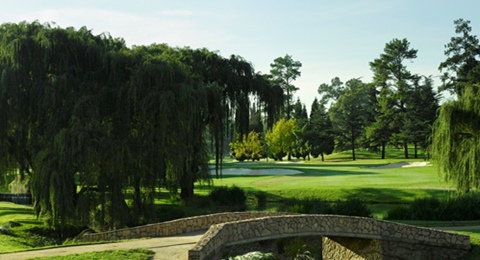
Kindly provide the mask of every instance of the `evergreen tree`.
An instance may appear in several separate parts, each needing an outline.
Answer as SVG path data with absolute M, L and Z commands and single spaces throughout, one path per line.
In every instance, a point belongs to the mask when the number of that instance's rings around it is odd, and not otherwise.
M 355 150 L 357 146 L 357 141 L 364 133 L 364 128 L 368 122 L 369 102 L 369 94 L 367 85 L 358 79 L 352 79 L 347 81 L 344 87 L 344 92 L 330 108 L 329 115 L 332 122 L 333 128 L 336 138 L 336 149 L 350 148 L 352 152 L 352 160 L 356 160 Z
M 291 83 L 298 77 L 301 75 L 300 68 L 303 65 L 298 61 L 294 61 L 291 55 L 286 54 L 284 57 L 280 57 L 276 58 L 272 64 L 270 64 L 271 68 L 270 72 L 272 79 L 274 83 L 282 88 L 284 92 L 284 97 L 285 104 L 284 106 L 287 119 L 291 117 L 292 108 L 291 110 L 291 104 L 294 92 L 299 89 Z
M 296 140 L 292 151 L 292 155 L 298 159 L 302 158 L 305 160 L 310 153 L 310 149 L 311 147 L 309 141 L 307 137 L 308 127 L 308 121 L 309 123 L 307 111 L 305 105 L 301 103 L 300 99 L 297 100 L 293 107 L 293 118 L 295 118 L 297 123 L 297 130 L 295 133 Z
M 321 156 L 323 162 L 324 160 L 324 155 L 332 153 L 334 149 L 334 138 L 331 120 L 328 115 L 324 104 L 318 102 L 317 98 L 315 98 L 311 106 L 310 118 L 307 130 L 307 138 L 309 145 L 310 143 L 311 155 L 315 158 Z
M 407 138 L 414 146 L 414 158 L 418 158 L 418 149 L 419 147 L 426 150 L 430 142 L 428 141 L 431 135 L 431 128 L 436 118 L 436 114 L 438 107 L 438 95 L 433 90 L 433 82 L 431 77 L 418 77 L 415 81 L 407 99 L 406 106 L 407 111 L 403 129 Z
M 404 150 L 404 157 L 408 159 L 408 139 L 403 130 L 403 123 L 406 119 L 406 101 L 414 80 L 415 76 L 408 70 L 404 64 L 405 61 L 417 58 L 417 50 L 410 48 L 410 43 L 405 39 L 394 39 L 385 45 L 384 52 L 370 64 L 371 69 L 374 74 L 374 86 L 380 89 L 378 93 L 391 95 L 395 102 L 393 108 L 396 114 L 394 126 L 395 133 L 392 133 L 393 138 L 401 142 Z M 381 134 L 380 139 L 385 140 L 385 134 L 389 131 L 385 131 L 387 124 L 386 122 L 379 122 L 372 127 L 379 127 L 379 129 L 371 129 L 371 133 L 376 133 Z M 381 90 L 385 88 L 391 88 L 392 92 Z M 381 114 L 391 114 L 387 111 L 380 111 Z M 388 97 L 383 98 L 388 100 Z

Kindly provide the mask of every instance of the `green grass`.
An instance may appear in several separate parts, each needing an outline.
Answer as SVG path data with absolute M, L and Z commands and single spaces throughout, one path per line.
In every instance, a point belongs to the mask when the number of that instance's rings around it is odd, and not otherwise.
M 451 184 L 444 183 L 438 175 L 433 167 L 421 167 L 386 169 L 374 168 L 391 163 L 421 161 L 421 159 L 400 160 L 403 150 L 389 149 L 385 160 L 378 159 L 379 155 L 366 152 L 361 150 L 357 151 L 358 161 L 351 161 L 349 152 L 340 153 L 327 156 L 324 163 L 319 158 L 308 161 L 295 160 L 290 162 L 276 162 L 272 160 L 253 163 L 249 162 L 239 163 L 234 160 L 225 160 L 223 168 L 275 169 L 287 169 L 300 170 L 302 174 L 287 176 L 224 176 L 220 179 L 213 179 L 213 186 L 196 184 L 194 198 L 185 202 L 163 190 L 156 198 L 160 213 L 166 219 L 172 219 L 216 212 L 223 210 L 213 207 L 205 197 L 214 187 L 235 185 L 245 189 L 249 198 L 249 210 L 255 210 L 253 203 L 254 192 L 262 191 L 266 193 L 268 202 L 266 210 L 273 211 L 286 199 L 293 198 L 316 198 L 329 201 L 344 200 L 349 197 L 359 198 L 367 202 L 373 211 L 376 218 L 381 218 L 390 209 L 398 205 L 410 202 L 417 198 L 428 197 L 433 197 L 444 199 L 456 194 Z M 10 229 L 15 235 L 8 235 L 0 234 L 0 252 L 26 250 L 40 246 L 54 245 L 53 241 L 29 232 L 32 227 L 42 227 L 43 223 L 34 216 L 32 207 L 22 206 L 9 203 L 0 202 L 0 225 L 12 220 L 21 223 L 21 227 Z M 480 235 L 472 231 L 473 237 L 472 242 L 480 247 Z M 433 223 L 411 223 L 420 225 L 433 226 Z M 109 256 L 108 258 L 122 258 Z
M 139 249 L 132 249 L 130 250 L 110 250 L 97 252 L 93 252 L 78 254 L 74 254 L 63 256 L 41 257 L 37 258 L 33 258 L 30 260 L 88 260 L 92 259 L 103 260 L 115 259 L 120 260 L 127 260 L 131 259 L 146 260 L 151 259 L 155 253 L 151 250 Z
M 287 176 L 223 176 L 223 178 L 214 180 L 214 186 L 225 186 L 236 185 L 250 191 L 260 190 L 268 193 L 273 200 L 280 200 L 286 198 L 302 198 L 313 197 L 330 201 L 353 197 L 360 198 L 370 203 L 390 204 L 395 203 L 404 203 L 412 201 L 416 198 L 434 196 L 440 198 L 447 198 L 454 193 L 452 186 L 441 181 L 433 167 L 416 167 L 389 169 L 379 169 L 375 167 L 391 163 L 404 162 L 408 160 L 392 159 L 388 160 L 366 160 L 334 162 L 325 162 L 313 161 L 302 163 L 293 162 L 289 163 L 263 162 L 257 163 L 231 163 L 225 164 L 224 168 L 242 168 L 259 169 L 278 168 L 300 170 L 302 174 Z M 198 186 L 199 191 L 209 190 L 204 186 Z
M 18 205 L 10 202 L 0 202 L 0 225 L 8 229 L 9 233 L 5 234 L 0 232 L 0 253 L 18 251 L 31 249 L 36 247 L 40 247 L 56 245 L 57 241 L 50 237 L 39 234 L 33 230 L 42 230 L 44 227 L 42 221 L 38 220 L 34 214 L 33 208 L 29 206 Z M 17 227 L 7 227 L 10 220 L 21 224 Z
M 36 218 L 33 211 L 33 207 L 29 206 L 20 205 L 8 202 L 0 202 L 0 224 L 8 222 L 13 220 L 22 224 L 41 224 L 42 222 Z

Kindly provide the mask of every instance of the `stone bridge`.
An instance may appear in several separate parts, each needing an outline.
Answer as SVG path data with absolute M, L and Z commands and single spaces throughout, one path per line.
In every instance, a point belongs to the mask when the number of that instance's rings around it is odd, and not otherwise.
M 159 237 L 172 236 L 202 230 L 208 230 L 193 248 L 188 251 L 188 258 L 193 260 L 208 259 L 220 259 L 225 248 L 241 244 L 259 241 L 290 237 L 311 236 L 322 236 L 322 253 L 324 259 L 456 259 L 467 253 L 470 248 L 469 236 L 449 233 L 437 230 L 377 220 L 369 218 L 331 215 L 307 215 L 267 212 L 228 212 L 181 219 L 100 233 L 85 234 L 82 239 L 86 242 L 149 237 Z
M 297 215 L 295 216 L 277 216 L 260 218 L 213 225 L 189 253 L 189 260 L 212 259 L 220 259 L 225 247 L 257 241 L 289 237 L 310 236 L 322 236 L 322 251 L 323 259 L 436 259 L 456 259 L 467 253 L 470 248 L 469 236 L 449 233 L 437 230 L 377 220 L 369 218 L 331 215 Z

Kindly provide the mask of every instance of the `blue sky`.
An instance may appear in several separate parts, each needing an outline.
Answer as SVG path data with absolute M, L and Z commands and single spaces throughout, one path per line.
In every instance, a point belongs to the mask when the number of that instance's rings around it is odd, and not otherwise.
M 215 0 L 158 0 L 130 1 L 92 0 L 74 1 L 39 0 L 22 1 L 0 0 L 0 23 L 27 21 L 53 22 L 62 27 L 72 26 L 76 28 L 85 26 L 97 34 L 108 32 L 114 37 L 124 38 L 128 45 L 147 45 L 153 43 L 166 43 L 172 46 L 189 46 L 193 48 L 205 47 L 226 57 L 232 54 L 240 55 L 253 64 L 256 71 L 268 73 L 272 62 L 275 58 L 289 54 L 302 63 L 301 76 L 294 84 L 301 89 L 296 94 L 309 109 L 320 83 L 329 83 L 333 77 L 337 76 L 344 80 L 360 77 L 368 83 L 372 76 L 368 64 L 381 54 L 386 43 L 395 38 L 408 38 L 412 48 L 418 49 L 418 58 L 406 65 L 413 73 L 436 76 L 440 74 L 437 69 L 440 62 L 444 60 L 444 46 L 454 34 L 453 20 L 460 18 L 470 20 L 474 35 L 480 35 L 480 0 L 447 1 L 443 0 L 407 0 L 403 1 L 359 0 L 323 1 L 245 0 L 241 1 Z

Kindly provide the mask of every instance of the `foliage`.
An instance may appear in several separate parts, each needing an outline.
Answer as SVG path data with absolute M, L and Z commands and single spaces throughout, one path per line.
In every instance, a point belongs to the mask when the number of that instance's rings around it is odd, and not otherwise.
M 405 105 L 407 113 L 404 122 L 403 133 L 407 140 L 414 145 L 414 158 L 418 158 L 418 153 L 417 148 L 420 147 L 426 150 L 430 145 L 430 138 L 432 131 L 432 126 L 436 118 L 436 115 L 439 105 L 438 106 L 439 95 L 433 91 L 433 81 L 431 77 L 423 77 L 415 79 L 412 89 L 409 92 Z
M 250 160 L 254 161 L 264 157 L 263 146 L 260 139 L 260 134 L 252 130 L 248 135 L 243 135 L 243 137 L 238 136 L 237 141 L 230 143 L 231 150 L 231 154 L 235 157 L 235 159 L 239 161 Z
M 312 104 L 308 126 L 306 130 L 306 137 L 307 141 L 310 146 L 310 152 L 312 157 L 316 158 L 321 155 L 322 161 L 324 161 L 324 156 L 332 153 L 334 149 L 334 139 L 332 123 L 328 115 L 324 103 L 320 104 L 316 98 L 315 98 Z
M 457 33 L 463 33 L 464 39 L 457 37 L 453 37 L 445 52 L 449 56 L 446 61 L 441 64 L 439 68 L 446 68 L 457 75 L 456 78 L 452 78 L 450 84 L 455 84 L 447 88 L 454 88 L 459 100 L 449 101 L 443 104 L 439 110 L 438 117 L 434 124 L 432 138 L 432 155 L 437 167 L 439 174 L 443 176 L 446 181 L 454 182 L 460 192 L 467 192 L 473 187 L 477 188 L 480 187 L 480 174 L 478 162 L 478 154 L 480 150 L 480 142 L 478 142 L 480 135 L 480 101 L 479 96 L 480 86 L 479 67 L 477 57 L 479 55 L 470 48 L 478 48 L 478 40 L 473 36 L 469 35 L 470 29 L 467 22 L 460 20 L 455 21 Z M 474 45 L 472 46 L 463 43 L 469 43 Z
M 369 95 L 367 85 L 358 79 L 351 79 L 345 83 L 343 94 L 338 99 L 330 108 L 329 115 L 332 122 L 333 128 L 336 138 L 336 149 L 342 150 L 345 148 L 350 148 L 352 152 L 352 160 L 356 160 L 355 151 L 357 142 L 363 133 L 364 129 L 368 122 Z
M 442 85 L 439 89 L 439 91 L 447 90 L 462 97 L 464 88 L 473 83 L 478 83 L 480 80 L 480 65 L 479 61 L 480 55 L 480 45 L 477 36 L 471 34 L 472 29 L 469 21 L 461 19 L 454 20 L 455 28 L 455 33 L 460 35 L 452 37 L 450 42 L 446 46 L 444 53 L 448 58 L 439 65 L 439 70 L 445 72 L 442 76 Z
M 272 64 L 270 64 L 271 68 L 270 72 L 272 79 L 273 83 L 279 86 L 283 89 L 284 94 L 285 106 L 284 106 L 287 119 L 290 119 L 292 97 L 294 92 L 299 89 L 291 83 L 298 77 L 301 75 L 300 68 L 303 65 L 298 61 L 294 61 L 291 55 L 286 54 L 284 57 L 280 57 L 276 58 Z
M 384 52 L 379 57 L 369 64 L 374 75 L 372 84 L 378 93 L 378 110 L 375 116 L 375 122 L 368 131 L 371 140 L 381 143 L 383 154 L 386 141 L 389 137 L 394 141 L 402 143 L 404 148 L 404 158 L 408 158 L 408 151 L 407 147 L 408 139 L 406 135 L 411 133 L 404 130 L 404 124 L 410 114 L 407 110 L 406 105 L 414 80 L 418 78 L 409 71 L 404 64 L 405 61 L 416 59 L 418 50 L 410 48 L 410 44 L 407 39 L 394 39 L 385 45 Z M 422 103 L 416 103 L 415 106 L 422 106 Z
M 329 214 L 344 215 L 353 216 L 372 217 L 372 212 L 365 203 L 365 202 L 359 199 L 355 198 L 348 198 L 347 200 L 343 201 L 338 200 L 334 202 L 328 202 L 313 198 L 301 199 L 303 200 L 295 199 L 286 201 L 284 205 L 280 210 L 281 211 L 293 212 L 305 214 Z
M 310 153 L 311 146 L 308 139 L 309 122 L 308 117 L 307 111 L 305 105 L 301 103 L 300 99 L 297 99 L 297 101 L 294 105 L 293 110 L 293 118 L 296 119 L 297 130 L 294 134 L 296 139 L 292 148 L 292 155 L 298 159 L 302 158 L 305 160 Z
M 427 220 L 450 221 L 477 220 L 480 218 L 480 197 L 476 194 L 466 194 L 443 201 L 436 198 L 425 198 L 417 199 L 406 206 L 399 206 L 387 212 L 385 219 L 394 220 Z
M 396 117 L 398 116 L 396 112 L 393 108 L 396 101 L 393 97 L 393 92 L 390 88 L 385 88 L 380 91 L 377 100 L 377 109 L 374 122 L 366 127 L 366 137 L 369 142 L 369 146 L 372 146 L 376 148 L 380 145 L 381 149 L 382 159 L 385 159 L 385 153 L 386 147 L 390 140 L 393 134 L 397 131 L 395 123 Z
M 35 202 L 34 206 L 38 216 L 46 218 L 52 226 L 61 229 L 73 220 L 104 229 L 111 229 L 156 221 L 154 198 L 158 188 L 167 188 L 173 195 L 179 192 L 182 199 L 193 197 L 195 181 L 209 182 L 208 156 L 204 134 L 209 130 L 214 141 L 217 171 L 220 166 L 225 133 L 232 130 L 245 135 L 249 132 L 250 103 L 251 97 L 256 97 L 259 109 L 265 109 L 269 121 L 278 116 L 283 98 L 272 84 L 261 75 L 255 74 L 252 65 L 240 56 L 234 55 L 226 58 L 205 49 L 172 48 L 164 44 L 127 48 L 123 40 L 106 35 L 95 35 L 87 28 L 62 28 L 49 24 L 23 22 L 18 24 L 4 24 L 0 26 L 0 129 L 0 175 L 19 173 L 21 180 L 30 178 L 29 186 Z M 129 187 L 133 193 L 130 201 L 126 202 Z
M 232 207 L 239 208 L 239 210 L 245 210 L 246 206 L 246 195 L 244 190 L 237 186 L 233 185 L 230 187 L 225 186 L 217 187 L 210 192 L 209 196 L 213 202 L 221 206 L 227 206 Z
M 281 161 L 283 157 L 291 152 L 293 147 L 296 140 L 295 133 L 297 129 L 296 119 L 291 119 L 287 120 L 281 119 L 276 122 L 272 129 L 267 131 L 266 136 L 266 142 L 268 146 L 270 154 L 275 160 L 279 160 Z
M 254 197 L 256 208 L 260 210 L 264 210 L 266 208 L 267 204 L 267 195 L 266 193 L 262 191 L 259 191 L 254 193 Z

